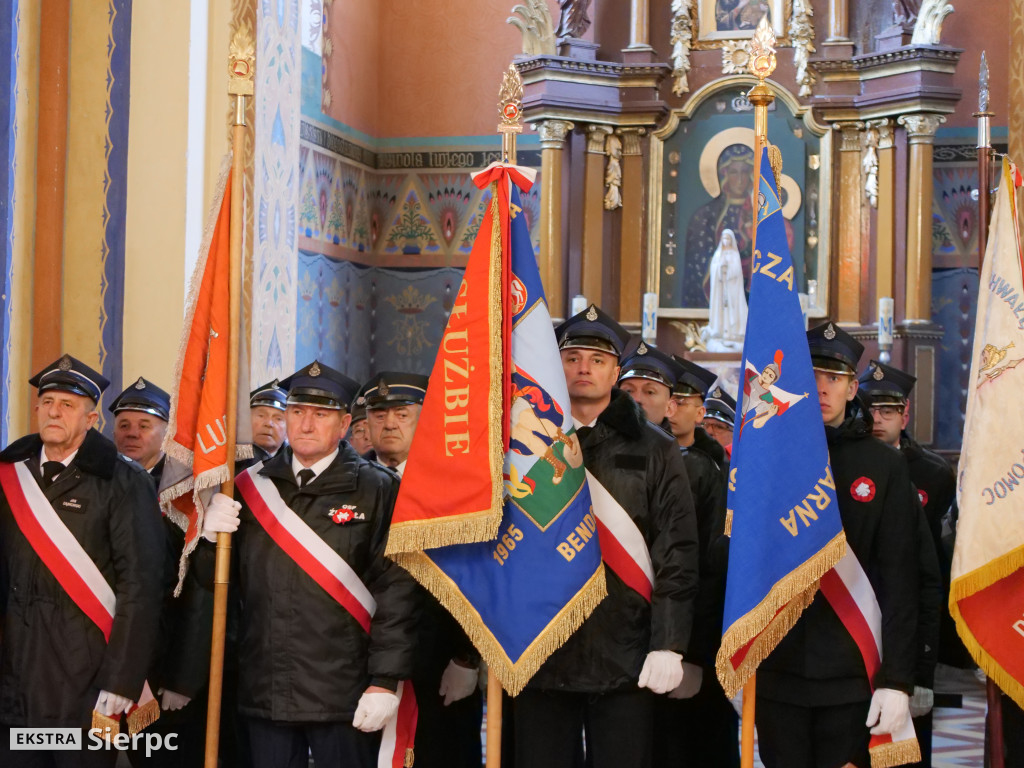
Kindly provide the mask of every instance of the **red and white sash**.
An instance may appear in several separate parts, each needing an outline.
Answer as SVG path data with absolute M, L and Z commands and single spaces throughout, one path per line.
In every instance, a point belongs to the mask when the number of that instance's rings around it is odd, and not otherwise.
M 836 566 L 821 578 L 820 589 L 854 640 L 864 660 L 869 682 L 873 692 L 875 675 L 880 668 L 882 659 L 881 610 L 871 584 L 856 555 L 848 547 L 846 553 Z M 869 748 L 873 768 L 884 768 L 920 761 L 920 752 L 912 721 L 908 718 L 905 726 L 896 733 L 879 736 L 872 735 Z
M 273 482 L 258 472 L 263 466 L 261 461 L 235 477 L 235 486 L 259 524 L 270 537 L 303 571 L 319 585 L 369 633 L 371 620 L 376 610 L 376 602 L 358 575 L 344 559 L 336 552 L 286 504 Z M 384 726 L 378 760 L 378 768 L 400 768 L 406 763 L 413 744 L 417 713 L 411 682 L 399 682 L 396 694 L 399 698 L 398 712 Z
M 594 511 L 597 521 L 597 528 L 603 560 L 624 583 L 650 602 L 652 598 L 654 577 L 653 566 L 644 536 L 627 512 L 592 474 L 587 470 L 586 475 Z
M 16 523 L 32 548 L 75 604 L 93 621 L 103 634 L 105 640 L 109 642 L 115 614 L 116 598 L 114 591 L 86 551 L 60 518 L 36 481 L 28 467 L 26 461 L 13 464 L 0 462 L 0 482 Z M 155 721 L 159 715 L 159 709 L 149 685 L 146 681 L 137 704 L 133 703 L 126 712 L 131 733 L 135 733 Z

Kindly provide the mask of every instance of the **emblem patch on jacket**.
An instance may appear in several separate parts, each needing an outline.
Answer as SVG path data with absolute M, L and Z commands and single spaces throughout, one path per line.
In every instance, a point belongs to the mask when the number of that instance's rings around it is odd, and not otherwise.
M 356 511 L 356 505 L 340 505 L 339 507 L 329 509 L 327 514 L 335 524 L 345 524 L 353 520 L 365 520 L 365 514 L 361 512 Z
M 928 501 L 928 496 L 927 492 L 919 488 L 917 491 L 919 499 L 922 505 L 923 506 L 927 505 Z
M 851 484 L 850 492 L 853 499 L 863 502 L 870 502 L 875 497 L 876 489 L 875 483 L 869 477 L 860 477 Z

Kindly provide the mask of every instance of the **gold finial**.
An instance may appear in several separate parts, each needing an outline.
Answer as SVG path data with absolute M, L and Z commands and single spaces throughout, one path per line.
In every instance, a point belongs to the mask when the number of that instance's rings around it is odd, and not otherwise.
M 748 65 L 751 73 L 762 83 L 774 72 L 777 63 L 775 51 L 776 38 L 766 15 L 762 17 L 750 42 L 749 49 L 750 57 Z
M 497 131 L 502 134 L 502 152 L 504 161 L 510 163 L 516 163 L 515 135 L 522 132 L 522 100 L 524 92 L 521 76 L 514 64 L 510 64 L 504 74 L 499 92 L 499 111 L 501 122 L 497 127 Z
M 252 96 L 254 92 L 253 76 L 255 53 L 255 47 L 248 23 L 237 30 L 229 46 L 229 94 L 247 96 Z

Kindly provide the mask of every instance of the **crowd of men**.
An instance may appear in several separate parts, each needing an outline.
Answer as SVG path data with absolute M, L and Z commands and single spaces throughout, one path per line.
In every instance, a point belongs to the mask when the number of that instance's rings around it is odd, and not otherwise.
M 216 535 L 233 533 L 232 591 L 221 727 L 222 765 L 265 767 L 319 765 L 374 766 L 411 683 L 419 709 L 414 761 L 425 768 L 480 766 L 482 705 L 480 656 L 441 605 L 384 555 L 391 515 L 427 388 L 427 376 L 386 371 L 361 384 L 317 360 L 254 391 L 250 399 L 255 459 L 239 466 L 235 497 L 214 495 L 179 598 L 172 596 L 184 534 L 157 506 L 171 398 L 152 382 L 140 377 L 112 402 L 114 442 L 93 429 L 106 379 L 67 354 L 35 375 L 37 430 L 0 452 L 0 601 L 0 722 L 7 727 L 90 727 L 98 716 L 115 722 L 159 705 L 162 715 L 149 728 L 182 735 L 176 750 L 129 754 L 133 766 L 198 766 L 202 761 Z M 554 653 L 506 711 L 505 764 L 528 768 L 575 766 L 739 766 L 737 701 L 728 701 L 716 677 L 728 557 L 727 484 L 737 403 L 712 371 L 636 340 L 607 314 L 593 305 L 556 328 L 574 424 L 586 467 L 628 513 L 646 542 L 655 576 L 649 600 L 608 571 L 608 595 L 564 646 Z M 949 565 L 942 539 L 943 520 L 953 503 L 954 479 L 949 465 L 905 434 L 914 377 L 874 360 L 860 371 L 863 346 L 838 326 L 827 322 L 807 333 L 847 543 L 869 576 L 882 612 L 882 668 L 870 681 L 856 645 L 825 599 L 818 595 L 759 670 L 756 709 L 761 759 L 767 767 L 868 766 L 869 734 L 893 733 L 912 715 L 926 765 L 930 765 L 930 709 Z M 117 752 L 15 751 L 2 739 L 0 761 L 5 766 L 112 765 Z

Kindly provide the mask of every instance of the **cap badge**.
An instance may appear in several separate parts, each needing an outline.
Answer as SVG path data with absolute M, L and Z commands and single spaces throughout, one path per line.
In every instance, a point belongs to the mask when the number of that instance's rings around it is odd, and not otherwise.
M 880 381 L 884 379 L 884 372 L 879 366 L 875 366 L 872 376 L 873 380 Z
M 830 323 L 825 330 L 823 334 L 824 338 L 830 341 L 836 337 L 836 332 L 832 324 Z
M 648 353 L 648 349 L 645 343 L 641 342 L 636 351 L 638 355 L 645 355 Z
M 381 396 L 386 397 L 389 395 L 390 390 L 387 384 L 384 380 L 381 380 L 379 385 L 378 390 Z
M 280 383 L 278 378 L 276 378 L 269 384 L 268 388 L 273 389 L 281 388 L 280 387 Z
M 67 371 L 71 370 L 72 366 L 71 360 L 68 355 L 64 355 L 60 360 L 58 366 L 59 370 L 63 371 Z
M 135 390 L 142 390 L 146 388 L 146 385 L 143 378 L 141 376 L 134 385 Z
M 716 388 L 714 392 L 714 397 L 717 398 L 721 398 L 722 396 L 722 392 L 720 388 Z
M 596 321 L 598 318 L 598 313 L 595 305 L 592 304 L 585 315 L 586 319 L 592 322 Z
M 313 377 L 317 377 L 321 375 L 321 370 L 317 362 L 314 362 L 308 370 L 308 374 Z
M 356 405 L 360 406 L 364 406 L 366 404 L 366 400 L 365 396 L 360 395 L 357 399 L 356 401 Z

